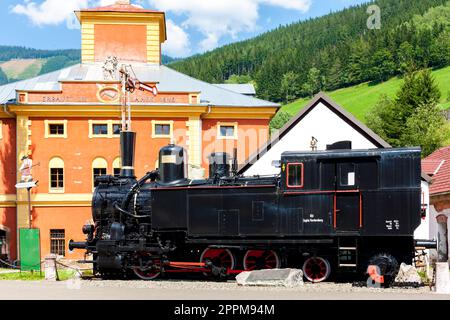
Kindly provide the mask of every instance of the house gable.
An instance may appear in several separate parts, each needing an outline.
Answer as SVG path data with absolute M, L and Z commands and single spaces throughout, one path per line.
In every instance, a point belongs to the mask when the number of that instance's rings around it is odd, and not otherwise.
M 310 143 L 313 135 L 318 141 L 318 150 L 325 150 L 327 144 L 331 144 L 338 141 L 347 140 L 352 141 L 352 148 L 357 149 L 380 148 L 388 148 L 390 145 L 341 107 L 335 103 L 323 93 L 320 93 L 296 116 L 287 123 L 278 133 L 273 135 L 271 141 L 266 144 L 256 153 L 250 157 L 248 162 L 241 167 L 240 172 L 246 175 L 267 174 L 277 174 L 279 170 L 271 165 L 272 161 L 279 160 L 282 152 L 290 150 L 310 150 Z

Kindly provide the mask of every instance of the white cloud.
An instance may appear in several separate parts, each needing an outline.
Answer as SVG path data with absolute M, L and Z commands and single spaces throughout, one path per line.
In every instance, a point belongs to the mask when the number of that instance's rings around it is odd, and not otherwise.
M 168 40 L 163 44 L 162 48 L 165 53 L 173 57 L 184 57 L 190 54 L 190 44 L 189 35 L 179 26 L 177 25 L 170 19 L 166 21 L 167 35 Z
M 204 38 L 200 43 L 200 49 L 204 51 L 212 49 L 216 47 L 223 36 L 230 36 L 235 40 L 240 32 L 248 32 L 256 30 L 259 16 L 259 9 L 261 5 L 268 5 L 280 7 L 287 9 L 305 12 L 309 9 L 312 0 L 212 0 L 208 1 L 202 0 L 148 0 L 151 7 L 161 11 L 170 12 L 177 15 L 185 17 L 185 19 L 182 23 L 182 27 L 187 28 L 192 28 L 203 34 Z
M 24 15 L 30 19 L 32 23 L 38 26 L 51 25 L 56 25 L 72 20 L 73 12 L 78 9 L 88 7 L 89 1 L 87 0 L 48 0 L 38 3 L 34 1 L 25 0 L 24 4 L 18 4 L 11 9 L 13 13 Z
M 11 11 L 14 13 L 26 16 L 34 24 L 38 26 L 54 25 L 58 25 L 65 22 L 69 29 L 78 28 L 79 24 L 74 15 L 74 11 L 85 8 L 101 6 L 107 6 L 115 3 L 117 0 L 23 0 L 23 4 L 18 4 L 13 7 Z M 144 0 L 138 0 L 139 4 Z
M 258 5 L 257 1 L 251 0 L 230 0 L 222 1 L 216 0 L 212 1 L 198 0 L 192 0 L 188 1 L 184 0 L 149 0 L 151 6 L 156 9 L 167 12 L 171 12 L 177 15 L 183 15 L 187 18 L 182 22 L 182 27 L 187 28 L 193 28 L 202 33 L 206 37 L 200 44 L 202 50 L 208 50 L 216 47 L 220 38 L 226 35 L 237 37 L 238 32 L 254 30 L 258 16 Z
M 303 12 L 303 13 L 308 11 L 311 5 L 312 0 L 260 0 L 261 2 L 269 5 L 283 7 L 281 8 L 288 9 L 297 10 Z
M 309 10 L 312 0 L 188 0 L 146 0 L 152 8 L 163 11 L 172 13 L 181 17 L 181 24 L 177 25 L 172 21 L 168 19 L 168 39 L 165 49 L 168 53 L 182 56 L 188 53 L 189 39 L 187 29 L 195 30 L 204 36 L 199 45 L 201 51 L 206 51 L 217 47 L 221 38 L 229 36 L 236 40 L 239 33 L 256 31 L 260 5 L 266 5 L 280 7 L 285 9 L 305 12 Z M 37 26 L 58 25 L 65 22 L 68 28 L 75 28 L 79 26 L 74 16 L 73 12 L 82 8 L 97 6 L 105 6 L 115 3 L 115 0 L 22 0 L 20 4 L 14 6 L 11 12 L 28 17 L 31 22 Z M 134 0 L 135 4 L 142 5 L 145 0 Z
M 99 2 L 99 6 L 106 6 L 114 4 L 117 1 L 115 0 L 100 0 Z

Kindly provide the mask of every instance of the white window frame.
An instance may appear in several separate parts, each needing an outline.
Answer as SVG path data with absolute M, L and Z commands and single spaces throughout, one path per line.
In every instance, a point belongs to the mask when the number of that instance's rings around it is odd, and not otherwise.
M 121 124 L 121 120 L 89 120 L 89 138 L 115 138 L 120 137 L 120 134 L 114 134 L 113 129 L 113 124 Z M 95 125 L 107 125 L 107 134 L 103 134 L 99 135 L 100 134 L 94 134 L 93 126 Z
M 111 127 L 107 131 L 111 133 L 111 137 L 116 138 L 116 137 L 120 137 L 120 133 L 118 134 L 114 134 L 113 127 L 113 125 L 120 125 L 121 127 L 121 121 L 119 120 L 110 120 L 108 123 L 108 125 Z
M 238 140 L 238 122 L 217 122 L 217 139 L 222 140 Z M 221 135 L 221 127 L 234 127 L 234 135 L 232 136 L 225 136 Z
M 172 120 L 167 121 L 159 120 L 152 120 L 152 138 L 173 138 L 173 127 L 174 121 Z M 156 134 L 156 125 L 169 125 L 170 127 L 170 133 L 167 135 L 160 135 Z
M 62 138 L 66 139 L 68 136 L 67 130 L 68 122 L 67 120 L 46 120 L 44 121 L 45 129 L 45 138 Z M 64 133 L 62 134 L 51 134 L 50 131 L 50 125 L 53 125 L 51 124 L 62 125 L 64 126 Z
M 49 193 L 65 193 L 66 179 L 65 164 L 63 159 L 59 156 L 55 156 L 50 159 L 49 164 L 48 174 L 49 180 Z M 51 169 L 63 169 L 63 187 L 61 188 L 52 188 L 51 183 L 52 182 L 51 177 Z M 56 163 L 56 165 L 51 163 L 53 162 L 52 161 Z
M 121 157 L 119 156 L 115 158 L 114 159 L 112 163 L 112 173 L 114 176 L 114 170 L 117 169 L 121 170 L 122 165 L 121 164 Z

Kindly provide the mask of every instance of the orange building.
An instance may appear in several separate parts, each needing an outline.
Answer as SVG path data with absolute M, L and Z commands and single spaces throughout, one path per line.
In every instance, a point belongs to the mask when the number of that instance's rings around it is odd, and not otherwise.
M 31 227 L 40 229 L 41 257 L 53 252 L 77 260 L 81 253 L 68 253 L 67 244 L 70 239 L 82 240 L 81 226 L 91 218 L 90 207 L 95 175 L 116 174 L 120 171 L 119 144 L 121 90 L 118 69 L 124 64 L 129 65 L 142 83 L 157 87 L 159 93 L 155 96 L 147 92 L 136 91 L 130 95 L 132 114 L 132 128 L 137 134 L 135 168 L 138 177 L 157 167 L 158 149 L 172 141 L 188 150 L 189 176 L 196 177 L 207 174 L 207 157 L 211 152 L 238 149 L 238 162 L 242 163 L 267 140 L 270 120 L 278 109 L 279 105 L 236 92 L 227 87 L 205 83 L 161 65 L 161 44 L 166 40 L 165 13 L 145 9 L 130 4 L 126 1 L 118 1 L 114 5 L 75 12 L 81 24 L 81 64 L 31 79 L 0 86 L 0 238 L 2 254 L 12 260 L 17 259 L 17 230 L 29 227 L 30 221 L 26 191 L 14 189 L 16 182 L 20 180 L 20 160 L 27 154 L 33 161 L 33 178 L 39 185 L 31 190 Z

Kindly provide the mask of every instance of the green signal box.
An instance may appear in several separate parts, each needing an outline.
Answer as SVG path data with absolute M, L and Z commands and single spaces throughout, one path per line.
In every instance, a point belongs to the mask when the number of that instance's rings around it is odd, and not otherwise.
M 30 229 L 22 228 L 19 230 L 20 252 L 20 263 L 21 271 L 41 271 L 40 259 L 41 261 L 40 248 L 40 234 L 39 229 Z

